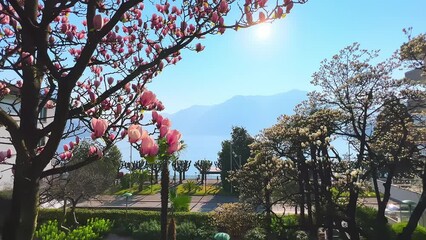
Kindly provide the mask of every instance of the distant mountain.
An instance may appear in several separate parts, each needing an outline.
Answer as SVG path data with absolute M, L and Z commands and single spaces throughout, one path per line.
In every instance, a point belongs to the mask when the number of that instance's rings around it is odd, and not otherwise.
M 278 117 L 283 114 L 292 114 L 295 106 L 307 98 L 307 92 L 298 90 L 291 91 L 271 96 L 236 96 L 220 104 L 209 106 L 193 106 L 175 113 L 167 116 L 172 120 L 173 127 L 181 131 L 184 140 L 187 145 L 187 149 L 181 155 L 182 159 L 196 160 L 204 158 L 215 161 L 217 158 L 217 153 L 221 148 L 221 142 L 226 139 L 229 139 L 232 126 L 241 126 L 246 128 L 251 135 L 259 134 L 259 131 L 276 123 Z

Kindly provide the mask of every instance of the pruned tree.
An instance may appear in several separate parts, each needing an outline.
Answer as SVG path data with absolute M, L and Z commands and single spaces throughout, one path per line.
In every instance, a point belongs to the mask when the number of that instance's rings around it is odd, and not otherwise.
M 201 177 L 201 184 L 204 184 L 207 180 L 207 173 L 210 169 L 212 165 L 212 162 L 208 160 L 199 160 L 194 163 L 194 167 L 196 167 L 198 171 L 199 170 Z
M 157 162 L 153 162 L 155 163 L 149 163 L 147 164 L 147 168 L 150 172 L 150 180 L 152 186 L 153 182 L 158 183 L 159 179 L 159 175 L 161 171 L 161 164 Z
M 16 154 L 12 207 L 3 230 L 3 239 L 31 239 L 37 222 L 37 206 L 40 180 L 45 177 L 71 171 L 96 161 L 110 146 L 130 133 L 134 136 L 136 128 L 131 126 L 153 124 L 149 119 L 143 120 L 144 111 L 161 110 L 165 108 L 147 88 L 148 83 L 169 65 L 175 64 L 181 60 L 181 52 L 185 49 L 200 52 L 205 48 L 197 41 L 205 36 L 224 32 L 228 29 L 238 29 L 280 18 L 291 11 L 295 2 L 288 0 L 269 4 L 265 1 L 248 1 L 241 3 L 232 0 L 210 1 L 191 1 L 175 2 L 157 1 L 143 2 L 139 0 L 119 1 L 35 0 L 9 0 L 0 2 L 1 35 L 0 44 L 0 71 L 7 77 L 8 82 L 0 86 L 0 95 L 16 94 L 18 100 L 12 103 L 1 101 L 9 107 L 0 111 L 0 124 L 7 129 Z M 70 159 L 73 149 L 57 152 L 61 139 L 79 136 L 85 131 L 92 132 L 92 139 L 103 139 L 103 148 L 94 149 L 92 155 L 85 162 L 45 169 L 52 159 Z M 144 134 L 143 151 L 153 145 L 151 138 Z M 51 108 L 53 113 L 48 119 L 38 116 L 46 108 Z M 160 121 L 154 132 L 158 133 L 162 125 Z M 15 86 L 18 91 L 9 91 Z
M 185 180 L 185 171 L 186 173 L 189 169 L 191 164 L 191 161 L 187 160 L 177 160 L 172 164 L 172 168 L 179 173 L 179 184 L 182 184 L 182 181 Z

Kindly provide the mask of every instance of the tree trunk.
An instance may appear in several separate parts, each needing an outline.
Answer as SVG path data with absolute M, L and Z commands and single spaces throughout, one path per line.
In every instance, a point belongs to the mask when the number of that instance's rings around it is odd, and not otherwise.
M 420 200 L 414 209 L 407 224 L 402 233 L 398 235 L 398 240 L 410 240 L 412 236 L 412 234 L 416 228 L 419 220 L 421 217 L 423 213 L 426 208 L 426 195 L 424 191 L 421 196 Z
M 265 190 L 265 205 L 266 209 L 265 222 L 265 228 L 266 232 L 267 240 L 272 240 L 273 238 L 272 233 L 272 229 L 271 227 L 272 223 L 272 219 L 271 212 L 272 214 L 271 206 L 272 208 L 271 199 L 271 192 L 267 190 L 266 189 L 267 181 L 265 181 L 265 186 L 264 184 Z
M 183 175 L 182 172 L 179 172 L 179 184 L 182 184 L 183 177 L 182 179 L 183 176 L 181 175 Z
M 161 179 L 161 240 L 168 240 L 168 206 L 169 184 L 170 176 L 169 178 L 168 160 L 164 160 L 162 164 Z
M 39 194 L 39 178 L 31 178 L 25 177 L 22 173 L 19 173 L 17 168 L 14 183 L 14 189 L 12 199 L 12 205 L 8 217 L 5 222 L 3 229 L 3 239 L 12 240 L 28 240 L 32 239 L 36 228 L 38 214 Z
M 174 218 L 172 217 L 169 224 L 168 229 L 169 236 L 169 240 L 176 240 L 176 224 Z
M 358 196 L 358 191 L 355 191 L 352 187 L 350 190 L 349 202 L 347 206 L 346 212 L 348 219 L 348 231 L 351 240 L 359 240 L 359 234 L 356 222 L 356 211 Z
M 411 239 L 412 234 L 416 228 L 419 220 L 421 217 L 423 213 L 426 208 L 426 163 L 424 166 L 422 179 L 423 187 L 422 191 L 423 190 L 418 203 L 414 209 L 407 224 L 402 233 L 398 235 L 398 240 L 407 240 Z
M 385 216 L 385 210 L 390 198 L 390 192 L 392 179 L 394 175 L 394 167 L 390 167 L 390 171 L 389 172 L 385 183 L 383 183 L 384 189 L 383 198 L 382 200 L 378 202 L 378 210 L 376 218 L 377 223 L 376 230 L 376 236 L 378 237 L 380 236 L 387 239 L 391 236 L 385 235 L 389 232 L 386 231 L 387 222 L 388 222 L 386 217 Z M 376 188 L 377 183 L 377 179 L 375 176 L 373 179 L 375 187 Z M 378 200 L 379 199 L 381 199 L 380 194 L 379 192 Z M 377 188 L 376 193 L 377 195 L 378 190 Z

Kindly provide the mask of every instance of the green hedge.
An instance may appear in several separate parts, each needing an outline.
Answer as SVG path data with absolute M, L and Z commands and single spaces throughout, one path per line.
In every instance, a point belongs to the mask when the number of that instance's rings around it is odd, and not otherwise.
M 109 219 L 115 222 L 122 222 L 124 221 L 130 224 L 139 224 L 145 221 L 155 220 L 160 221 L 160 212 L 156 211 L 130 210 L 127 211 L 127 217 L 125 209 L 82 209 L 78 208 L 76 211 L 76 215 L 80 223 L 86 224 L 87 220 L 91 218 L 102 218 Z M 174 216 L 177 223 L 188 221 L 195 223 L 199 227 L 206 225 L 210 225 L 211 215 L 210 213 L 188 212 L 175 212 Z M 38 221 L 40 224 L 48 221 L 49 220 L 61 219 L 62 215 L 62 209 L 40 209 L 39 214 Z M 69 212 L 67 215 L 67 222 L 73 222 L 72 216 Z

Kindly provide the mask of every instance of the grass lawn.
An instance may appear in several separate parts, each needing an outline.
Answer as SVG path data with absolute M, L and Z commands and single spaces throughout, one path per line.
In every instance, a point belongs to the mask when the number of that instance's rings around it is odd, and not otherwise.
M 160 192 L 161 188 L 160 184 L 152 184 L 152 190 L 150 185 L 145 185 L 143 190 L 142 191 L 138 191 L 138 186 L 134 186 L 131 188 L 123 189 L 113 192 L 113 195 L 121 195 L 127 192 L 131 193 L 134 195 L 148 195 L 155 194 Z
M 221 185 L 215 184 L 211 185 L 207 185 L 205 189 L 203 185 L 197 185 L 198 188 L 193 190 L 189 193 L 185 190 L 184 189 L 182 184 L 181 184 L 177 186 L 176 191 L 177 189 L 177 194 L 182 194 L 195 196 L 212 195 L 233 195 L 231 194 L 223 191 Z M 159 184 L 153 184 L 152 187 L 152 192 L 150 185 L 145 185 L 143 190 L 142 191 L 138 191 L 138 187 L 137 185 L 132 187 L 133 188 L 119 189 L 112 189 L 105 193 L 107 194 L 116 195 L 122 195 L 127 192 L 131 193 L 134 195 L 150 195 L 158 193 L 161 191 L 161 185 Z
M 180 194 L 187 194 L 195 196 L 210 195 L 221 195 L 223 192 L 222 187 L 219 185 L 208 185 L 207 184 L 206 189 L 203 184 L 203 186 L 197 185 L 198 187 L 199 188 L 195 189 L 188 193 L 186 190 L 185 191 L 182 184 L 177 186 L 177 193 Z

